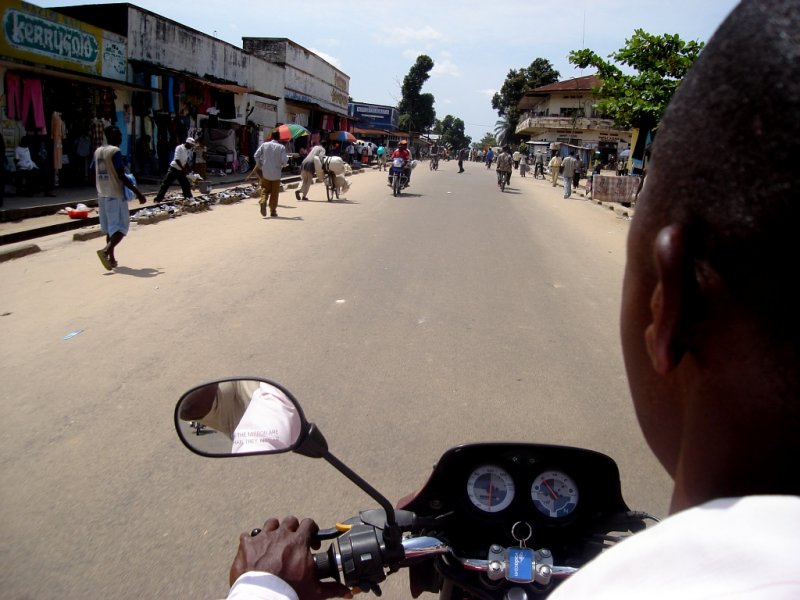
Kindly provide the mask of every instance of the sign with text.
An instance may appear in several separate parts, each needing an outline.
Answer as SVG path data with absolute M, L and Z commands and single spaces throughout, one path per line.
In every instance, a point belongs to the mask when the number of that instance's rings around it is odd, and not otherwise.
M 0 54 L 11 57 L 82 73 L 86 73 L 124 81 L 126 76 L 127 42 L 125 38 L 48 10 L 24 2 L 11 0 L 2 12 L 2 37 L 0 41 Z

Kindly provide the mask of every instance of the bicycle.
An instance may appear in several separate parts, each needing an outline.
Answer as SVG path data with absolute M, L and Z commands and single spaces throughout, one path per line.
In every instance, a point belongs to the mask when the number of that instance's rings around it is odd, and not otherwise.
M 327 201 L 331 202 L 335 196 L 338 201 L 339 197 L 339 193 L 335 180 L 336 177 L 334 173 L 330 171 L 325 173 L 324 182 L 326 190 Z

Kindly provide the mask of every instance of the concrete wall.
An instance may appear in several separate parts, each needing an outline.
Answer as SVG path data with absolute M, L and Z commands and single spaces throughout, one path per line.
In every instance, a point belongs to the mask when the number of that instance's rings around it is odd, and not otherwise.
M 293 99 L 317 104 L 330 113 L 346 116 L 349 91 L 349 76 L 312 52 L 288 39 L 280 38 L 254 38 L 244 37 L 243 46 L 245 51 L 265 60 L 285 67 L 285 94 L 287 102 Z M 288 121 L 285 111 L 280 117 Z
M 129 5 L 128 10 L 128 58 L 150 63 L 174 70 L 195 74 L 199 77 L 208 76 L 247 87 L 281 98 L 284 93 L 284 70 L 279 66 L 253 56 L 234 46 L 208 35 L 185 27 L 180 24 Z

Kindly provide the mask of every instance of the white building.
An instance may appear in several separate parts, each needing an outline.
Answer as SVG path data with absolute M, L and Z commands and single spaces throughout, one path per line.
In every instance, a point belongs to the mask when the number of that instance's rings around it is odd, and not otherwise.
M 561 155 L 567 154 L 570 147 L 584 149 L 584 159 L 593 156 L 599 151 L 602 162 L 607 163 L 611 157 L 617 157 L 624 150 L 630 147 L 631 131 L 616 127 L 615 122 L 598 113 L 593 90 L 602 83 L 595 74 L 542 86 L 528 91 L 517 105 L 522 114 L 516 129 L 517 135 L 530 135 L 530 142 L 546 142 L 553 148 L 561 147 Z
M 331 131 L 348 129 L 348 116 L 349 76 L 314 53 L 287 38 L 242 37 L 244 51 L 284 70 L 285 80 L 282 105 L 279 109 L 279 122 L 296 123 L 313 130 Z

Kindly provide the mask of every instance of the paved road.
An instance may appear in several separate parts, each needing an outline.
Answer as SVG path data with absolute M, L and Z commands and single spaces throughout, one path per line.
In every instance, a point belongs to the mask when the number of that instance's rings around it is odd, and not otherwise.
M 325 463 L 293 455 L 210 460 L 185 452 L 172 430 L 172 411 L 179 395 L 195 383 L 231 374 L 270 376 L 293 390 L 338 455 L 393 500 L 421 485 L 437 457 L 452 444 L 489 439 L 528 440 L 586 446 L 611 454 L 620 464 L 624 494 L 631 507 L 665 514 L 669 480 L 646 449 L 630 405 L 618 341 L 618 305 L 628 222 L 583 200 L 564 201 L 546 182 L 515 178 L 506 194 L 498 191 L 493 173 L 474 163 L 461 175 L 452 161 L 435 173 L 419 168 L 408 194 L 394 199 L 377 171 L 357 176 L 345 201 L 324 203 L 322 186 L 312 187 L 311 202 L 297 204 L 292 193 L 282 195 L 278 219 L 261 219 L 254 200 L 135 229 L 118 250 L 119 270 L 105 273 L 95 255 L 99 240 L 75 244 L 68 233 L 38 241 L 44 252 L 0 264 L 0 373 L 5 433 L 0 440 L 1 472 L 0 588 L 4 598 L 218 598 L 227 594 L 227 573 L 239 533 L 260 524 L 266 516 L 293 513 L 313 516 L 325 527 L 374 503 Z M 408 598 L 405 580 L 397 576 L 385 589 L 385 598 Z

